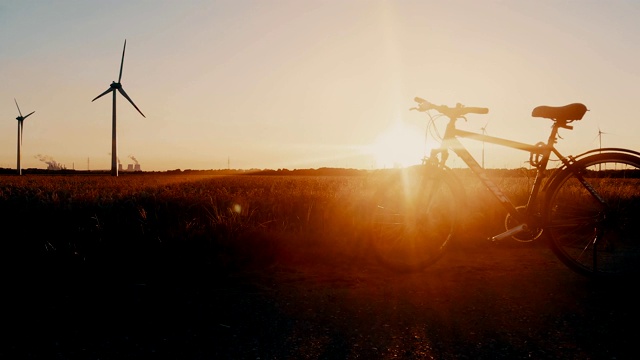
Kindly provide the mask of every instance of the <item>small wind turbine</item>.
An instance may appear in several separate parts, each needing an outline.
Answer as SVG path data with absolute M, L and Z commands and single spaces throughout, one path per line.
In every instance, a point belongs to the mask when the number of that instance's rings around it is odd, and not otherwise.
M 603 134 L 610 134 L 605 132 L 603 132 L 598 126 L 598 134 L 595 136 L 598 138 L 599 142 L 599 149 L 603 148 L 602 147 L 602 143 L 601 139 Z
M 23 117 L 16 99 L 14 98 L 15 103 L 19 112 L 19 116 L 15 118 L 18 120 L 17 141 L 17 171 L 18 175 L 22 175 L 21 162 L 21 147 L 22 143 L 23 125 L 23 121 L 29 116 L 36 111 L 33 111 Z
M 485 143 L 483 139 L 482 144 L 482 168 L 485 168 Z M 481 129 L 483 135 L 487 134 L 486 133 L 486 128 L 488 124 L 488 121 Z
M 113 92 L 112 109 L 112 149 L 111 153 L 112 157 L 111 166 L 111 176 L 118 176 L 118 171 L 116 131 L 116 90 L 130 102 L 133 106 L 142 116 L 146 118 L 144 114 L 140 110 L 134 103 L 124 90 L 121 84 L 121 80 L 126 46 L 126 38 L 124 44 L 119 75 L 117 82 L 113 81 L 108 89 L 93 99 L 92 102 L 110 92 Z
M 599 142 L 599 148 L 601 153 L 602 145 L 602 141 L 601 141 L 603 133 L 604 134 L 610 134 L 602 131 L 598 125 L 598 134 L 595 136 L 598 138 Z M 601 164 L 599 164 L 599 170 L 601 170 Z M 595 137 L 594 138 L 595 140 Z

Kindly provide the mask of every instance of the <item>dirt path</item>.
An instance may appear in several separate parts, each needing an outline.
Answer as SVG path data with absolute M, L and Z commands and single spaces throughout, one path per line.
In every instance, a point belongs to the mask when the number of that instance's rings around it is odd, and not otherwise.
M 183 359 L 561 359 L 630 359 L 636 348 L 637 334 L 633 327 L 640 318 L 638 299 L 631 284 L 595 284 L 568 270 L 543 245 L 503 243 L 480 248 L 472 247 L 454 249 L 433 267 L 420 274 L 404 275 L 394 274 L 364 259 L 315 256 L 289 258 L 261 271 L 243 272 L 223 277 L 216 276 L 178 277 L 161 282 L 139 283 L 97 283 L 63 289 L 32 289 L 5 305 L 5 332 L 0 349 L 0 358 L 117 359 L 160 358 Z
M 637 298 L 629 284 L 598 286 L 569 271 L 545 247 L 529 244 L 499 244 L 494 246 L 454 250 L 435 266 L 420 274 L 406 275 L 393 274 L 375 266 L 356 267 L 351 264 L 319 264 L 299 267 L 290 274 L 276 276 L 277 282 L 272 296 L 280 311 L 293 321 L 287 348 L 301 350 L 289 358 L 436 359 L 594 359 L 631 357 L 635 336 L 628 331 L 638 320 Z

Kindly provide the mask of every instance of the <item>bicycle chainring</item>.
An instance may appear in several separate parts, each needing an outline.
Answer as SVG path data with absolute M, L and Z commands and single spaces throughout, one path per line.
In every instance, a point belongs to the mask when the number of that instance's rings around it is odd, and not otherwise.
M 526 231 L 524 231 L 512 236 L 513 239 L 520 242 L 530 242 L 540 237 L 543 230 L 539 228 L 533 228 Z M 509 230 L 519 224 L 512 219 L 511 214 L 507 214 L 504 222 L 506 230 Z M 516 208 L 518 212 L 524 213 L 526 206 L 518 206 Z

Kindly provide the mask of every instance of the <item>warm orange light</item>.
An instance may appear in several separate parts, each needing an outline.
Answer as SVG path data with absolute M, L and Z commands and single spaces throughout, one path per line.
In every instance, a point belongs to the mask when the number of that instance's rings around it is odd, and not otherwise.
M 415 126 L 397 120 L 378 136 L 374 142 L 369 146 L 369 152 L 375 162 L 376 168 L 381 168 L 404 167 L 419 164 L 424 154 L 425 146 L 424 131 Z

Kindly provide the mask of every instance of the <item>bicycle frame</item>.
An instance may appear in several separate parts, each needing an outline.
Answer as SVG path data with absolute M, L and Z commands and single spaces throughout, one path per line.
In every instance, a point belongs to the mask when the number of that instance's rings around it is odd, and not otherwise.
M 519 225 L 501 234 L 492 237 L 491 240 L 500 240 L 527 230 L 531 225 L 538 227 L 538 222 L 533 211 L 537 202 L 544 179 L 547 175 L 547 165 L 552 153 L 560 159 L 566 167 L 572 162 L 559 153 L 554 146 L 557 140 L 558 126 L 554 125 L 546 144 L 541 143 L 533 145 L 515 141 L 457 129 L 455 125 L 456 119 L 450 119 L 440 147 L 431 151 L 431 159 L 437 159 L 437 154 L 441 153 L 440 165 L 444 166 L 448 156 L 448 149 L 453 150 L 481 181 L 513 218 L 518 221 Z M 536 165 L 537 170 L 535 179 L 529 195 L 524 214 L 519 212 L 509 197 L 503 193 L 499 186 L 488 177 L 485 170 L 457 138 L 466 138 L 477 141 L 481 141 L 528 152 L 532 155 L 537 155 L 541 156 Z
M 372 238 L 377 257 L 390 267 L 401 270 L 419 270 L 437 261 L 446 245 L 455 234 L 456 225 L 465 214 L 458 214 L 463 185 L 446 164 L 450 151 L 454 152 L 497 200 L 507 212 L 504 224 L 505 231 L 488 239 L 495 241 L 511 237 L 518 241 L 527 242 L 543 237 L 560 260 L 574 271 L 590 277 L 612 278 L 640 274 L 640 252 L 638 248 L 638 232 L 635 221 L 640 213 L 640 196 L 637 191 L 640 174 L 640 152 L 621 148 L 606 148 L 594 149 L 574 155 L 563 156 L 556 148 L 560 129 L 573 129 L 572 122 L 581 120 L 588 110 L 585 104 L 577 102 L 561 106 L 536 106 L 530 116 L 552 120 L 552 125 L 546 142 L 532 144 L 456 129 L 456 122 L 470 114 L 487 114 L 490 110 L 485 107 L 469 107 L 457 102 L 454 106 L 434 104 L 415 96 L 416 106 L 409 109 L 429 114 L 426 136 L 432 135 L 441 142 L 422 161 L 422 170 L 408 181 L 392 177 L 393 184 L 378 190 L 373 222 L 375 231 Z M 527 185 L 525 205 L 515 204 L 489 175 L 489 173 L 466 148 L 464 138 L 530 153 L 529 163 L 536 173 L 532 184 Z M 442 117 L 448 120 L 443 136 L 435 127 L 435 121 Z M 399 197 L 398 192 L 408 188 L 419 192 Z M 415 251 L 420 245 L 424 251 Z M 431 109 L 438 113 L 432 117 Z

